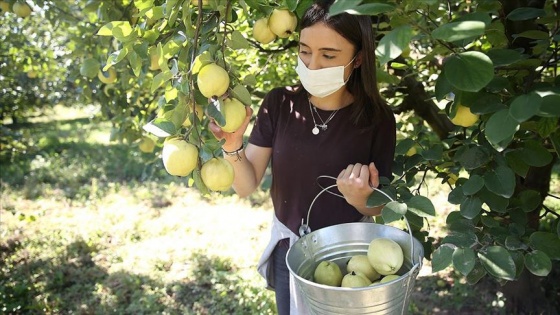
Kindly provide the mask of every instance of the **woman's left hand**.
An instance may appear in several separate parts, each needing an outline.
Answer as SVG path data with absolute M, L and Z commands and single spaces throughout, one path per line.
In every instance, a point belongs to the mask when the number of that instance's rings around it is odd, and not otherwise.
M 358 208 L 364 207 L 369 196 L 373 191 L 372 187 L 378 187 L 379 183 L 379 173 L 373 162 L 368 165 L 364 165 L 359 163 L 355 164 L 351 164 L 340 173 L 337 178 L 337 185 L 339 190 L 345 198 L 348 203 Z

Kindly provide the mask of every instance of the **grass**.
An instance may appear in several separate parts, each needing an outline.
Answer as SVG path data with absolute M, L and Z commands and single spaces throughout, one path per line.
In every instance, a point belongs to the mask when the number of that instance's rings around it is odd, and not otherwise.
M 264 282 L 256 271 L 256 264 L 268 239 L 272 208 L 265 192 L 259 191 L 243 201 L 233 194 L 201 196 L 197 191 L 188 187 L 184 180 L 167 175 L 160 161 L 152 155 L 140 153 L 134 144 L 109 143 L 110 124 L 71 113 L 9 130 L 14 139 L 25 139 L 25 146 L 15 147 L 8 154 L 3 146 L 1 165 L 0 252 L 0 312 L 7 314 L 275 314 L 274 293 L 264 289 Z M 503 299 L 496 284 L 484 281 L 475 287 L 467 285 L 460 276 L 448 269 L 433 275 L 426 260 L 425 266 L 417 280 L 410 307 L 411 314 L 455 313 L 466 314 L 502 314 Z M 454 209 L 446 201 L 448 191 L 442 190 L 427 191 L 437 208 L 439 215 L 430 222 L 430 237 L 442 236 L 445 214 Z

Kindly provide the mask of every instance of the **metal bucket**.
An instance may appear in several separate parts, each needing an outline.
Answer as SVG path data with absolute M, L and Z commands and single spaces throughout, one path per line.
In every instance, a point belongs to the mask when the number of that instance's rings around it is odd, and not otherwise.
M 312 314 L 405 314 L 408 310 L 408 306 L 416 278 L 421 268 L 422 260 L 424 256 L 423 248 L 420 242 L 404 231 L 394 227 L 375 223 L 357 222 L 336 225 L 320 229 L 304 235 L 288 250 L 286 261 L 290 273 L 294 278 L 303 300 Z M 336 287 L 319 284 L 312 281 L 315 268 L 323 260 L 336 262 L 344 273 L 348 261 L 352 256 L 361 254 L 366 255 L 371 241 L 376 238 L 388 238 L 397 242 L 403 250 L 404 256 L 404 264 L 397 273 L 401 277 L 389 282 L 361 288 L 350 288 Z M 405 218 L 409 230 L 408 222 Z

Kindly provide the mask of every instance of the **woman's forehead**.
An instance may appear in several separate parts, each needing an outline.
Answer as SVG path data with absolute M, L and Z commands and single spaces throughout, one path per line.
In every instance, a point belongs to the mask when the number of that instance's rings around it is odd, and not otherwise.
M 323 23 L 317 23 L 301 30 L 300 35 L 300 43 L 313 49 L 323 49 L 325 48 L 338 50 L 342 51 L 353 48 L 353 44 L 333 29 L 327 26 Z

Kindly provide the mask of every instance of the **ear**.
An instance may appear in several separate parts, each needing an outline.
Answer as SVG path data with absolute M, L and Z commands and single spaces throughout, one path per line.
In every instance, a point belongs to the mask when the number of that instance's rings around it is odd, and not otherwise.
M 359 68 L 361 66 L 362 62 L 362 53 L 363 52 L 359 51 L 356 56 L 355 62 L 354 64 L 354 68 Z

